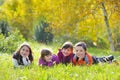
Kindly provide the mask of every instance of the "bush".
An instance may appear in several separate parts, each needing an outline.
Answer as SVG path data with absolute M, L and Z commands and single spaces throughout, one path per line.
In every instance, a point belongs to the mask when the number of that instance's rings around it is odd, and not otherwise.
M 120 28 L 119 26 L 120 24 L 117 24 L 115 28 L 113 29 L 113 33 L 114 39 L 113 37 L 114 41 L 114 45 L 116 50 L 119 51 L 120 51 L 120 30 L 119 32 Z
M 35 41 L 36 40 L 39 42 L 46 43 L 46 44 L 50 42 L 52 42 L 53 38 L 54 37 L 52 33 L 48 32 L 45 31 L 46 28 L 49 27 L 49 24 L 42 21 L 41 21 L 39 25 L 35 27 L 34 32 Z
M 19 44 L 21 44 L 24 40 L 25 42 L 25 40 L 21 34 L 20 34 L 18 30 L 15 31 L 10 34 L 9 32 L 8 37 L 6 37 L 2 34 L 0 34 L 0 51 L 4 53 L 13 53 L 15 51 Z
M 87 47 L 94 47 L 93 42 L 94 41 L 90 38 L 86 36 L 82 36 L 80 41 L 82 41 L 86 43 L 87 45 Z
M 97 42 L 97 46 L 98 48 L 107 49 L 109 48 L 109 43 L 108 42 L 105 38 L 99 37 L 98 36 Z
M 8 30 L 9 26 L 8 23 L 5 21 L 0 21 L 0 33 L 1 33 L 6 37 L 8 36 L 9 28 Z

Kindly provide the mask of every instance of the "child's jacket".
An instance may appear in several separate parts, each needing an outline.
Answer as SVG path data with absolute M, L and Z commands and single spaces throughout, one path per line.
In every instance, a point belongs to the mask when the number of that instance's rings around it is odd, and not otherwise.
M 79 60 L 79 58 L 75 55 L 74 54 L 73 60 L 73 64 L 76 65 L 92 65 L 93 64 L 93 60 L 91 55 L 88 53 L 86 53 L 85 57 L 83 59 Z
M 58 64 L 59 62 L 59 61 L 58 57 L 54 54 L 52 56 L 52 61 L 51 62 L 47 62 L 44 60 L 40 58 L 39 61 L 39 65 L 46 66 L 50 66 L 48 67 L 55 65 L 53 64 Z
M 19 67 L 17 66 L 21 65 L 25 66 L 31 64 L 32 60 L 31 61 L 25 57 L 23 57 L 18 53 L 14 53 L 12 59 L 14 66 L 15 67 Z

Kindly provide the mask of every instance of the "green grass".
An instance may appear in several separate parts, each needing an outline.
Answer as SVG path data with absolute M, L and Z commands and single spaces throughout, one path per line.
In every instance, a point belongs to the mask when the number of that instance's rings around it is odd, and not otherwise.
M 71 64 L 67 66 L 60 64 L 53 67 L 47 68 L 48 67 L 43 68 L 37 65 L 38 60 L 40 55 L 39 53 L 41 48 L 45 47 L 50 48 L 55 53 L 57 53 L 58 49 L 59 48 L 61 47 L 56 44 L 52 44 L 49 46 L 44 45 L 42 44 L 30 43 L 31 46 L 34 53 L 34 63 L 31 65 L 27 67 L 23 68 L 13 68 L 12 61 L 12 54 L 0 54 L 0 80 L 120 80 L 120 65 L 112 64 L 103 64 L 88 66 L 72 66 Z M 102 50 L 93 48 L 89 48 L 88 51 L 93 54 L 96 55 L 101 56 L 105 55 L 109 55 L 108 53 L 111 51 Z M 116 52 L 111 54 L 115 54 L 116 57 L 119 56 L 119 52 Z M 120 61 L 119 57 L 118 59 L 117 57 L 118 62 Z

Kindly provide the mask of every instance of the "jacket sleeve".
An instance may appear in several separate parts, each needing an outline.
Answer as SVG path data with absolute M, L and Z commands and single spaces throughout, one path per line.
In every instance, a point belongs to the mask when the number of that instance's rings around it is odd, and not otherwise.
M 12 60 L 14 67 L 18 67 L 19 65 L 16 59 L 12 58 Z
M 92 65 L 93 64 L 93 60 L 91 55 L 89 54 L 87 54 L 89 62 L 89 65 Z
M 53 54 L 52 57 L 53 65 L 54 63 L 59 64 L 59 59 L 57 55 Z
M 74 55 L 72 61 L 73 65 L 76 65 L 77 61 L 76 63 L 76 55 Z
M 60 63 L 61 61 L 62 63 L 63 57 L 63 55 L 60 49 L 59 50 L 59 51 L 57 55 Z
M 47 64 L 45 61 L 40 58 L 39 59 L 38 65 L 41 66 L 46 66 Z
M 47 66 L 49 67 L 53 66 L 53 62 L 49 62 Z

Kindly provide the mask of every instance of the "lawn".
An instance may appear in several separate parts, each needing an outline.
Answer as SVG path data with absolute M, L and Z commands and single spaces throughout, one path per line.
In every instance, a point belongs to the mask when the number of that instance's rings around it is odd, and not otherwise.
M 110 64 L 106 63 L 107 64 L 101 64 L 89 66 L 72 66 L 71 64 L 67 66 L 61 64 L 57 65 L 53 66 L 55 67 L 49 67 L 51 68 L 46 67 L 42 68 L 42 67 L 37 65 L 38 60 L 40 55 L 39 53 L 41 48 L 46 47 L 46 48 L 50 48 L 54 53 L 57 53 L 58 49 L 61 45 L 58 46 L 57 44 L 52 44 L 48 46 L 42 44 L 30 43 L 30 45 L 32 45 L 33 52 L 34 58 L 34 63 L 32 65 L 22 68 L 13 68 L 12 61 L 12 54 L 4 53 L 6 54 L 1 53 L 0 56 L 0 80 L 120 80 L 120 65 L 116 65 L 115 63 Z M 105 55 L 109 55 L 110 51 L 106 50 L 102 50 L 93 48 L 89 48 L 88 51 L 94 55 L 101 56 Z M 119 52 L 115 52 L 117 53 L 111 53 L 114 55 L 118 62 L 120 61 L 119 56 Z

